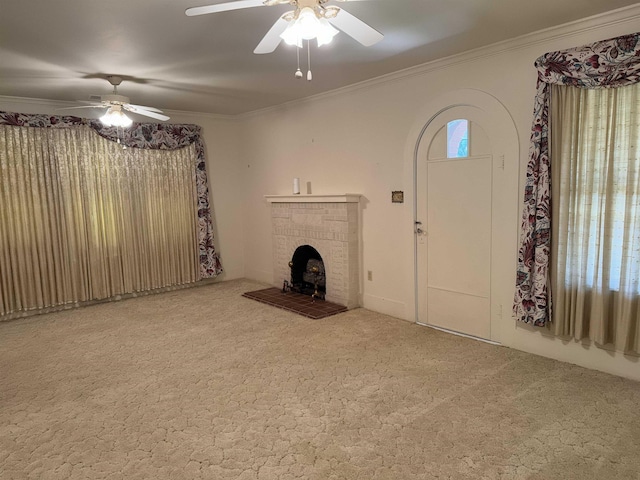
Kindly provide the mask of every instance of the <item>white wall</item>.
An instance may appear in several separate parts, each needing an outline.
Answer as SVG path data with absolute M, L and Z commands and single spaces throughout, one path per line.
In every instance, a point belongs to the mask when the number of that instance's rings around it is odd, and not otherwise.
M 244 260 L 241 188 L 244 171 L 238 166 L 239 132 L 238 120 L 231 117 L 168 111 L 167 114 L 171 116 L 170 123 L 186 123 L 200 125 L 202 128 L 207 157 L 207 168 L 210 187 L 210 198 L 214 222 L 214 243 L 222 261 L 224 272 L 216 279 L 225 280 L 244 277 Z M 5 111 L 25 113 L 37 113 L 57 115 L 68 114 L 57 109 L 70 105 L 65 103 L 34 99 L 24 99 L 9 97 L 0 97 L 0 110 Z
M 272 251 L 269 206 L 262 196 L 268 194 L 291 194 L 292 177 L 300 177 L 304 194 L 306 181 L 312 183 L 312 193 L 322 194 L 361 193 L 367 198 L 363 213 L 363 272 L 373 271 L 373 281 L 363 280 L 363 298 L 365 307 L 411 321 L 415 320 L 413 221 L 413 151 L 415 130 L 427 122 L 426 107 L 436 99 L 461 89 L 476 89 L 495 97 L 509 112 L 517 128 L 520 146 L 520 159 L 511 159 L 519 164 L 518 212 L 523 194 L 523 173 L 526 167 L 536 79 L 533 61 L 545 52 L 569 48 L 636 31 L 639 24 L 640 6 L 615 12 L 447 59 L 325 95 L 243 116 L 241 153 L 245 170 L 245 260 L 247 277 L 272 283 Z M 504 345 L 640 380 L 640 367 L 636 359 L 543 336 L 540 331 L 517 324 L 510 316 L 511 304 L 506 304 L 499 337 Z M 502 290 L 491 294 L 508 299 L 513 298 L 515 268 L 513 264 L 513 278 L 504 278 Z M 392 190 L 404 190 L 405 204 L 391 204 Z M 511 262 L 516 248 L 504 254 L 504 261 Z M 520 227 L 518 214 L 511 228 L 515 231 Z

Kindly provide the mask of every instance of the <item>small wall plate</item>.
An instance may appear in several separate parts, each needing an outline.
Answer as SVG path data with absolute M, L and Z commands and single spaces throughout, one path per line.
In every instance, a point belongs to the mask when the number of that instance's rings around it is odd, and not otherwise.
M 392 203 L 403 203 L 404 201 L 404 192 L 402 191 L 392 191 Z

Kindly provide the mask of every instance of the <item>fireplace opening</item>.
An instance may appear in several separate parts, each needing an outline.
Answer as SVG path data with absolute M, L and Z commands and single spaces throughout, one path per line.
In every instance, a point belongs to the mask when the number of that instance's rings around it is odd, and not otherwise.
M 296 292 L 312 296 L 315 298 L 324 299 L 326 292 L 326 280 L 324 264 L 321 256 L 316 249 L 308 245 L 303 245 L 296 249 L 289 264 L 291 270 L 290 289 Z

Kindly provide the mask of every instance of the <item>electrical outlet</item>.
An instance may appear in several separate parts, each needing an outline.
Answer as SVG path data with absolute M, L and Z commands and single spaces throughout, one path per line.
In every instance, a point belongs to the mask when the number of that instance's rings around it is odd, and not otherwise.
M 367 271 L 367 277 L 368 281 L 372 281 L 372 271 L 368 270 L 370 271 Z

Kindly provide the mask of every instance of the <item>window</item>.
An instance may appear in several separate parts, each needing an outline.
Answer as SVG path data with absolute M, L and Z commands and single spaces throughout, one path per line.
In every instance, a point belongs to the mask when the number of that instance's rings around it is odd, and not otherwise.
M 636 85 L 615 89 L 581 89 L 561 86 L 553 89 L 552 132 L 552 157 L 554 161 L 552 179 L 556 179 L 558 193 L 552 197 L 559 199 L 554 205 L 554 212 L 558 217 L 558 252 L 560 264 L 566 270 L 563 282 L 568 289 L 577 286 L 596 290 L 623 291 L 629 294 L 640 294 L 640 207 L 640 158 L 637 146 L 640 133 L 640 85 Z
M 198 157 L 195 144 L 176 149 L 132 148 L 123 151 L 120 145 L 101 136 L 88 125 L 59 128 L 0 125 L 0 202 L 3 212 L 0 218 L 0 317 L 41 309 L 79 303 L 199 281 L 199 255 L 197 187 L 194 169 Z
M 640 134 L 640 84 L 617 88 L 585 89 L 553 85 L 551 100 L 550 125 L 552 208 L 552 246 L 551 271 L 553 298 L 553 317 L 556 332 L 579 339 L 591 338 L 601 345 L 612 345 L 620 351 L 638 351 L 640 337 L 636 335 L 640 305 L 640 155 L 638 149 Z
M 465 119 L 458 119 L 452 121 L 447 124 L 447 158 L 461 158 L 469 156 L 468 142 L 469 134 L 469 122 Z
M 640 160 L 637 147 L 640 134 L 640 88 L 638 78 L 640 34 L 634 33 L 566 50 L 547 53 L 535 60 L 538 77 L 524 194 L 524 205 L 514 301 L 514 314 L 518 320 L 535 326 L 548 327 L 558 336 L 571 336 L 578 341 L 591 340 L 595 345 L 640 355 L 640 170 Z

